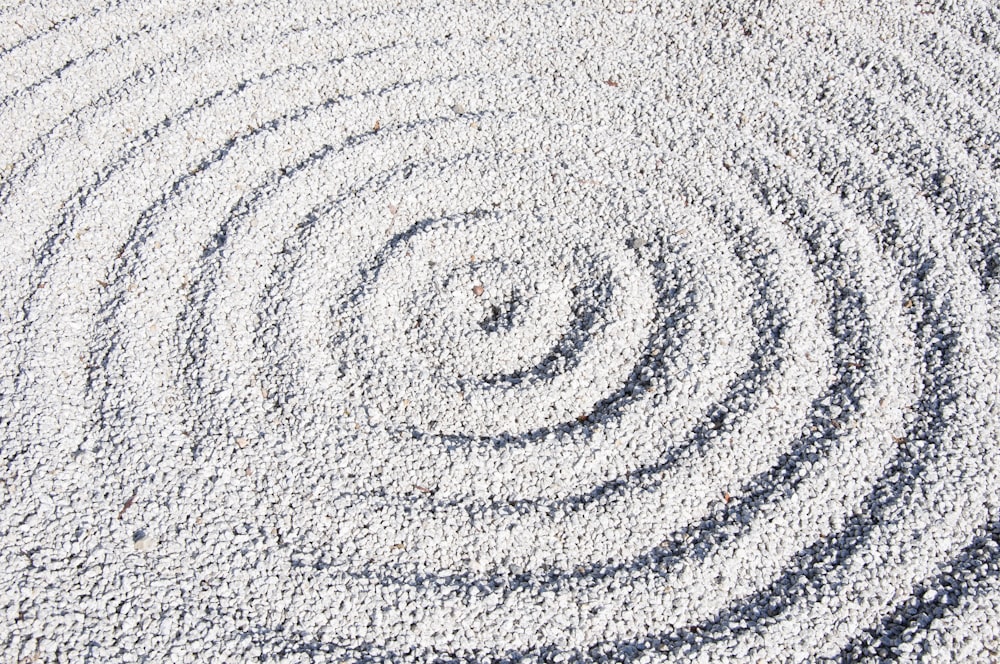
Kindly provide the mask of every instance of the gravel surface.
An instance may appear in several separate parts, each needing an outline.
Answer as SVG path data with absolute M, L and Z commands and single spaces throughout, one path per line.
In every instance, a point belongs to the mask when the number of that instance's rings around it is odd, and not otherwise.
M 1000 6 L 989 1 L 871 3 L 845 1 L 448 3 L 444 2 L 2 1 L 0 8 L 0 659 L 5 662 L 592 662 L 1000 661 L 1000 60 Z

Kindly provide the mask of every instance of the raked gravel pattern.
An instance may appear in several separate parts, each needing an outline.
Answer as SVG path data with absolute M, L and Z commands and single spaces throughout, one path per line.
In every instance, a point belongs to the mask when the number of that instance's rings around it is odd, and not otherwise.
M 995 2 L 630 2 L 267 2 L 6 1 L 0 9 L 0 644 L 3 662 L 211 662 L 1000 661 L 1000 176 L 1000 9 Z

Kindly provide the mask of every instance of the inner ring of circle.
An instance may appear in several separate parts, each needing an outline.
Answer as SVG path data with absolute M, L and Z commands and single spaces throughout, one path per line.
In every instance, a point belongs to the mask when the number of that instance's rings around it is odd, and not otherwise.
M 438 221 L 390 242 L 388 251 L 381 252 L 357 299 L 337 314 L 347 322 L 347 333 L 337 336 L 330 352 L 367 358 L 373 369 L 362 395 L 365 407 L 380 410 L 379 415 L 402 426 L 447 433 L 486 435 L 527 430 L 571 419 L 589 409 L 628 376 L 655 316 L 655 295 L 651 277 L 619 239 L 589 235 L 580 228 L 563 226 L 550 219 L 523 216 L 517 213 L 496 213 Z M 575 370 L 508 383 L 494 383 L 475 376 L 462 380 L 428 365 L 407 341 L 420 335 L 411 328 L 411 312 L 397 315 L 406 298 L 400 291 L 435 279 L 426 277 L 427 262 L 471 259 L 496 261 L 517 272 L 510 256 L 519 254 L 544 274 L 542 280 L 521 286 L 536 293 L 523 307 L 536 314 L 547 305 L 558 312 L 554 323 L 540 316 L 509 336 L 516 340 L 518 332 L 542 332 L 533 351 L 551 349 L 579 323 L 572 310 L 590 307 L 602 320 L 589 320 L 587 343 L 573 350 Z M 455 295 L 471 304 L 488 293 L 476 293 L 474 283 L 457 283 Z M 469 329 L 456 343 L 458 348 L 490 339 L 489 333 Z M 596 288 L 608 298 L 603 303 L 585 302 Z M 530 363 L 520 365 L 521 370 L 531 369 Z M 509 352 L 513 344 L 500 342 Z
M 392 252 L 373 284 L 369 295 L 375 319 L 383 323 L 379 332 L 381 339 L 394 347 L 412 349 L 409 358 L 436 381 L 476 382 L 473 379 L 527 372 L 570 330 L 573 293 L 565 279 L 567 266 L 558 264 L 560 257 L 543 249 L 533 249 L 530 237 L 497 237 L 503 235 L 467 225 L 458 233 L 438 233 L 432 228 L 413 237 Z M 512 259 L 508 256 L 512 247 L 521 250 L 521 255 Z

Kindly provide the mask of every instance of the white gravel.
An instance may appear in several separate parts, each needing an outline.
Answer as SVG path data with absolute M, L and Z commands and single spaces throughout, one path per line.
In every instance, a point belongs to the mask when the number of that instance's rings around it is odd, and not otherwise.
M 0 4 L 0 660 L 7 662 L 305 662 L 1000 661 L 1000 138 L 1000 6 L 988 2 L 717 2 L 377 3 L 64 0 Z

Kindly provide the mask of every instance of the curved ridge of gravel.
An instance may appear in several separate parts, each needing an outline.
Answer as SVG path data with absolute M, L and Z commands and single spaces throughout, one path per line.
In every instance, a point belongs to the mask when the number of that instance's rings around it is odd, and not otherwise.
M 988 2 L 663 2 L 441 3 L 81 1 L 0 5 L 0 650 L 5 661 L 496 661 L 998 661 L 1000 653 L 1000 472 L 1000 8 Z

